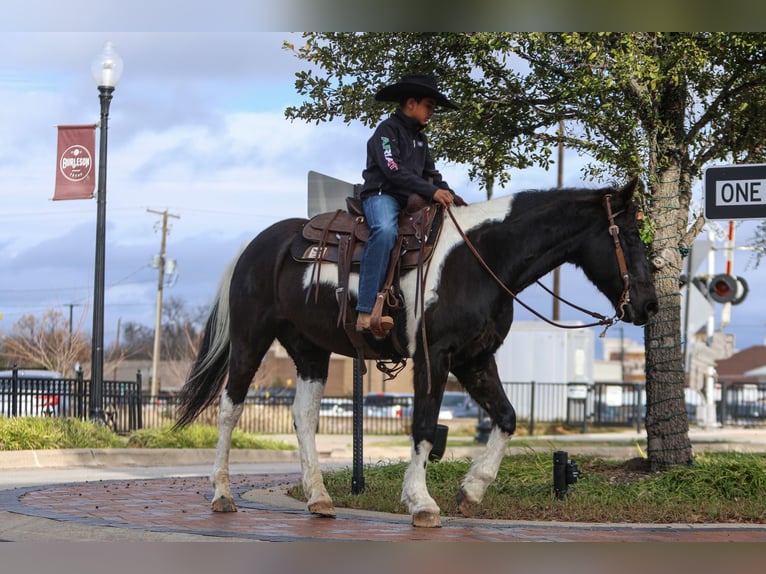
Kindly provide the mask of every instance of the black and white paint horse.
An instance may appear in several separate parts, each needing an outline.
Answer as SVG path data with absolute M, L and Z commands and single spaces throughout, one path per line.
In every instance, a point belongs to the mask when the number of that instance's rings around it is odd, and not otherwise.
M 426 281 L 424 313 L 415 316 L 416 272 L 402 274 L 401 289 L 408 308 L 399 316 L 397 328 L 402 330 L 414 365 L 414 408 L 411 431 L 412 457 L 404 477 L 401 499 L 407 506 L 415 526 L 440 527 L 440 510 L 426 486 L 426 467 L 434 441 L 441 401 L 449 373 L 453 373 L 468 393 L 491 417 L 493 427 L 485 450 L 472 463 L 457 493 L 462 513 L 469 517 L 495 477 L 516 425 L 515 412 L 500 384 L 494 354 L 512 327 L 514 300 L 480 264 L 458 231 L 460 227 L 491 270 L 512 293 L 517 293 L 564 262 L 577 265 L 618 311 L 620 318 L 641 326 L 657 310 L 657 300 L 645 252 L 637 228 L 637 210 L 632 201 L 636 180 L 619 189 L 575 189 L 526 192 L 452 209 L 454 220 L 445 217 Z M 246 393 L 263 358 L 276 337 L 296 364 L 298 378 L 293 412 L 298 440 L 303 486 L 310 513 L 332 517 L 336 513 L 320 472 L 315 440 L 321 398 L 326 383 L 330 352 L 355 357 L 355 350 L 342 327 L 337 327 L 336 267 L 328 263 L 321 266 L 319 301 L 305 295 L 312 288 L 312 265 L 295 261 L 289 254 L 289 246 L 307 220 L 291 219 L 276 223 L 262 232 L 247 246 L 222 279 L 196 362 L 182 391 L 179 426 L 187 425 L 221 394 L 218 446 L 212 480 L 215 490 L 212 505 L 214 511 L 236 511 L 229 480 L 229 457 L 231 434 L 241 414 Z M 359 276 L 354 272 L 349 283 L 354 305 Z M 419 328 L 421 321 L 426 321 L 428 349 L 424 348 Z M 387 340 L 374 342 L 384 352 Z M 619 231 L 616 243 L 609 231 Z

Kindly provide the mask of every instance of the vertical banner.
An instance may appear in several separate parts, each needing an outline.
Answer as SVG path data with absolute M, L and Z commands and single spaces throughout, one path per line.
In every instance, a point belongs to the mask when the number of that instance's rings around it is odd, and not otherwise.
M 95 153 L 95 131 L 96 125 L 83 125 L 73 126 L 58 126 L 57 162 L 55 188 L 53 200 L 89 199 L 93 197 L 96 176 L 94 159 Z

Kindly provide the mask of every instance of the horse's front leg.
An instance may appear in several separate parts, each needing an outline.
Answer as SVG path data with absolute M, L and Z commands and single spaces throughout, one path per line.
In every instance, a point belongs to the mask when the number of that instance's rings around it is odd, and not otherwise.
M 422 439 L 417 442 L 413 435 L 412 455 L 410 463 L 405 473 L 401 498 L 401 502 L 405 504 L 412 517 L 412 525 L 418 527 L 441 527 L 440 510 L 438 505 L 428 492 L 426 481 L 426 472 L 429 456 L 433 446 L 433 439 Z
M 500 465 L 506 453 L 511 434 L 502 430 L 495 424 L 492 429 L 485 450 L 473 460 L 472 464 L 465 476 L 457 495 L 457 500 L 462 516 L 472 517 L 476 509 L 481 502 L 488 487 L 495 479 Z
M 322 474 L 320 469 L 316 444 L 316 431 L 319 420 L 319 414 L 321 399 L 323 394 L 325 381 L 299 378 L 293 408 L 293 413 L 296 429 L 302 473 L 302 484 L 307 500 L 307 507 L 310 512 L 325 517 L 335 517 L 336 513 L 332 500 L 325 487 Z
M 407 507 L 412 517 L 412 525 L 418 527 L 441 527 L 440 508 L 428 491 L 426 481 L 426 472 L 430 454 L 434 444 L 439 410 L 446 380 L 446 370 L 442 378 L 432 373 L 430 394 L 428 391 L 426 379 L 422 376 L 418 377 L 416 368 L 416 377 L 411 441 L 412 445 L 411 459 L 404 477 L 401 500 Z
M 229 461 L 232 433 L 243 411 L 244 402 L 235 405 L 225 390 L 220 397 L 219 434 L 217 443 L 216 456 L 211 481 L 215 490 L 212 503 L 212 510 L 216 512 L 236 512 L 237 510 L 230 488 Z
M 500 383 L 495 361 L 493 356 L 486 356 L 470 364 L 452 370 L 475 401 L 485 409 L 493 422 L 493 427 L 485 450 L 475 458 L 463 480 L 457 495 L 457 500 L 461 513 L 469 518 L 481 502 L 488 487 L 495 479 L 500 465 L 507 451 L 507 445 L 516 427 L 516 414 Z

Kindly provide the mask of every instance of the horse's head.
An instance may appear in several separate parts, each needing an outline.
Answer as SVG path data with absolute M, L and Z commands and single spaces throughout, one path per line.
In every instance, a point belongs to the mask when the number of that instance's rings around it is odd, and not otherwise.
M 633 196 L 637 183 L 635 178 L 622 188 L 604 191 L 600 209 L 602 215 L 597 217 L 585 246 L 582 260 L 578 262 L 587 276 L 612 303 L 623 320 L 638 325 L 643 325 L 657 312 L 658 303 L 646 252 L 639 234 L 639 212 L 633 201 Z

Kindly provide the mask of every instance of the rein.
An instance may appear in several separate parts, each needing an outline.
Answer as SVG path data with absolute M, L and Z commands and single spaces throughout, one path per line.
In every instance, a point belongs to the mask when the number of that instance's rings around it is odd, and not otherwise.
M 579 329 L 597 326 L 605 326 L 604 330 L 600 335 L 603 339 L 608 329 L 623 318 L 626 306 L 630 300 L 629 296 L 630 282 L 623 251 L 619 239 L 619 228 L 615 222 L 615 217 L 623 212 L 613 213 L 611 207 L 611 194 L 607 194 L 604 199 L 609 224 L 609 233 L 613 240 L 620 273 L 623 280 L 623 289 L 615 316 L 607 317 L 598 313 L 590 311 L 573 304 L 557 295 L 538 281 L 536 282 L 549 293 L 567 305 L 598 319 L 596 322 L 583 325 L 566 325 L 552 321 L 526 304 L 512 291 L 505 284 L 493 271 L 479 253 L 460 226 L 450 208 L 445 208 L 464 242 L 477 260 L 501 288 L 523 307 L 540 319 L 553 326 L 564 329 Z

